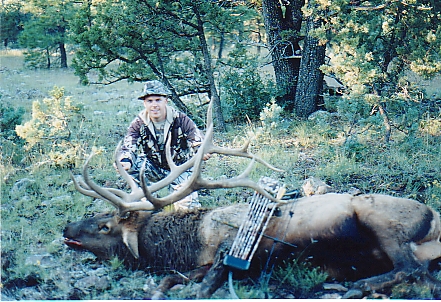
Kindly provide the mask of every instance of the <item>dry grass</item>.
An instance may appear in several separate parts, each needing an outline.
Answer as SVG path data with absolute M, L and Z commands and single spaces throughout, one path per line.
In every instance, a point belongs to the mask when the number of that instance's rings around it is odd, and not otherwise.
M 101 110 L 106 107 L 108 108 L 107 113 L 114 113 L 121 109 L 130 109 L 133 115 L 137 108 L 141 108 L 142 104 L 136 100 L 136 97 L 142 89 L 142 83 L 138 83 L 130 84 L 124 81 L 113 85 L 105 86 L 84 86 L 79 84 L 79 79 L 74 74 L 73 70 L 54 69 L 48 70 L 41 69 L 35 70 L 23 69 L 23 57 L 21 51 L 17 50 L 0 50 L 1 70 L 0 77 L 3 100 L 11 100 L 14 106 L 23 106 L 28 110 L 30 109 L 32 100 L 41 99 L 48 96 L 48 92 L 52 90 L 54 86 L 65 87 L 66 94 L 81 102 L 85 102 L 90 110 Z

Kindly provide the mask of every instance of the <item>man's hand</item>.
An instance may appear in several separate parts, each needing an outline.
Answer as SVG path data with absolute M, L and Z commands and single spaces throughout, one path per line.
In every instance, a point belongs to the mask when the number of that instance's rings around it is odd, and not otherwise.
M 210 153 L 206 153 L 205 155 L 204 153 L 203 160 L 205 161 L 211 158 L 212 155 Z
M 126 170 L 126 171 L 130 169 L 131 167 L 131 163 L 129 162 L 120 162 L 120 163 L 124 170 Z M 116 163 L 113 163 L 115 169 L 118 171 L 118 169 Z

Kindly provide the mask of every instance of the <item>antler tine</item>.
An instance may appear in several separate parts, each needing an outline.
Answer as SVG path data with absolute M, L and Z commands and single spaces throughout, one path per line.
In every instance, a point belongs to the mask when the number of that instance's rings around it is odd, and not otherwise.
M 143 198 L 142 197 L 142 189 L 141 191 L 133 178 L 132 178 L 122 166 L 120 162 L 117 157 L 118 155 L 118 151 L 121 147 L 123 141 L 119 141 L 118 145 L 116 146 L 115 151 L 113 155 L 113 158 L 115 162 L 116 167 L 118 170 L 119 175 L 126 181 L 132 191 L 131 195 L 133 195 L 137 192 L 141 193 L 140 194 L 139 199 Z
M 212 115 L 213 105 L 213 101 L 210 101 L 208 105 L 206 117 L 206 126 L 207 130 L 210 126 L 214 125 Z
M 131 193 L 129 194 L 133 200 L 139 200 L 144 196 L 143 192 L 135 181 L 122 166 L 120 162 L 117 157 L 118 153 L 118 150 L 120 150 L 122 143 L 122 141 L 120 141 L 115 149 L 114 154 L 114 161 L 117 168 L 118 172 L 121 176 L 127 183 L 131 189 Z
M 113 188 L 104 188 L 95 183 L 91 178 L 88 172 L 89 163 L 95 153 L 91 153 L 83 166 L 82 173 L 83 179 L 79 178 L 78 180 L 71 174 L 75 187 L 78 191 L 84 195 L 99 199 L 103 199 L 109 202 L 116 208 L 118 209 L 119 213 L 127 213 L 130 209 L 129 205 L 131 201 L 138 200 L 143 196 L 142 190 L 137 187 L 133 179 L 131 184 L 132 192 L 129 194 L 121 190 Z M 123 175 L 124 179 L 130 183 L 130 177 L 119 162 L 115 161 L 117 168 L 121 175 Z M 149 203 L 150 206 L 144 204 L 145 209 L 154 209 L 153 205 Z
M 254 158 L 255 160 L 268 168 L 273 170 L 277 172 L 284 172 L 284 170 L 275 167 L 269 163 L 257 156 L 247 151 L 248 145 L 249 145 L 249 141 L 248 140 L 242 148 L 231 149 L 214 145 L 215 144 L 210 144 L 207 148 L 207 153 L 214 153 L 228 155 L 248 158 L 252 159 Z
M 103 188 L 98 185 L 91 179 L 87 169 L 89 165 L 89 161 L 90 161 L 94 154 L 95 153 L 91 153 L 91 154 L 86 161 L 83 167 L 82 175 L 85 183 L 86 183 L 88 187 L 100 196 L 100 198 L 108 201 L 119 210 L 121 202 L 121 198 L 118 196 L 112 193 L 108 190 L 105 188 Z
M 165 147 L 165 151 L 166 159 L 170 169 L 171 170 L 175 169 L 177 167 L 174 162 L 172 158 L 171 151 L 171 134 L 167 139 Z
M 275 167 L 259 157 L 247 151 L 251 140 L 249 138 L 241 148 L 227 148 L 214 145 L 213 140 L 213 131 L 209 132 L 207 129 L 207 133 L 204 142 L 206 141 L 205 148 L 205 153 L 214 153 L 233 156 L 243 157 L 253 159 L 253 158 L 258 162 L 271 169 L 277 172 L 284 172 L 284 170 Z
M 258 162 L 271 169 L 278 172 L 284 172 L 284 170 L 275 167 L 259 157 L 253 154 L 248 152 L 248 148 L 252 139 L 248 139 L 245 143 L 241 148 L 235 148 L 231 149 L 218 146 L 214 145 L 213 140 L 213 131 L 208 131 L 213 125 L 212 112 L 213 102 L 210 102 L 207 110 L 207 132 L 205 138 L 206 144 L 204 144 L 206 149 L 204 153 L 214 153 L 228 155 L 243 157 L 254 159 Z
M 210 181 L 201 178 L 199 181 L 201 188 L 211 189 L 216 188 L 227 188 L 244 187 L 248 187 L 253 189 L 257 192 L 269 199 L 273 201 L 278 203 L 283 202 L 270 194 L 265 190 L 257 183 L 253 181 L 248 177 L 252 170 L 256 160 L 254 157 L 245 170 L 239 175 L 230 179 L 224 180 L 226 179 Z
M 81 180 L 83 179 L 76 179 L 76 177 L 70 171 L 70 176 L 72 180 L 77 191 L 79 191 L 81 194 L 95 198 L 102 198 L 100 195 L 90 189 L 85 182 Z
M 72 180 L 73 180 L 75 188 L 81 193 L 84 195 L 99 199 L 102 199 L 103 197 L 94 191 L 80 178 L 77 179 L 71 172 L 70 175 Z M 123 192 L 117 189 L 109 188 L 105 188 L 114 194 L 122 198 L 124 197 L 125 192 Z
M 200 176 L 202 167 L 203 155 L 204 155 L 203 148 L 200 148 L 194 157 L 195 163 L 193 166 L 193 172 L 189 178 L 185 183 L 182 188 L 176 191 L 165 197 L 160 198 L 156 197 L 152 193 L 153 191 L 146 184 L 144 173 L 144 168 L 141 169 L 140 174 L 141 186 L 147 200 L 157 208 L 162 208 L 166 206 L 174 203 L 184 198 L 193 192 L 201 188 L 199 185 L 201 177 Z M 130 203 L 130 210 L 134 211 L 144 209 L 142 203 Z M 177 171 L 173 171 L 171 174 Z

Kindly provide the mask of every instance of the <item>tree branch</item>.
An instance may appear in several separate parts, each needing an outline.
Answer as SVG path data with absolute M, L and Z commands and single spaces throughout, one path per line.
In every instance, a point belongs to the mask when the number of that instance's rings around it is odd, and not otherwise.
M 414 8 L 418 10 L 429 10 L 433 9 L 433 7 L 427 6 L 419 6 L 407 3 L 405 1 L 393 0 L 392 1 L 388 1 L 382 4 L 375 6 L 354 6 L 352 7 L 356 10 L 363 11 L 368 11 L 379 10 L 383 9 L 387 7 L 391 4 L 395 2 L 398 2 L 403 5 L 406 6 Z

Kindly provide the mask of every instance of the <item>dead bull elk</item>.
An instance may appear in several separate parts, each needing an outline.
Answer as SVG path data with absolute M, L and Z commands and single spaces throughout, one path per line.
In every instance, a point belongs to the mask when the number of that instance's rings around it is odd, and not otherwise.
M 87 170 L 89 160 L 83 167 L 83 179 L 74 179 L 77 190 L 83 194 L 108 201 L 118 209 L 117 213 L 99 214 L 92 218 L 68 224 L 64 231 L 65 243 L 71 247 L 89 250 L 99 257 L 107 259 L 116 255 L 130 265 L 151 270 L 191 271 L 187 278 L 202 282 L 197 298 L 209 298 L 225 281 L 228 268 L 222 261 L 231 246 L 238 231 L 238 227 L 247 215 L 249 205 L 237 204 L 212 210 L 202 209 L 185 212 L 153 212 L 174 202 L 201 188 L 227 188 L 241 186 L 252 188 L 273 201 L 272 207 L 277 207 L 276 215 L 271 217 L 251 263 L 250 272 L 261 267 L 272 251 L 281 261 L 296 255 L 302 255 L 310 261 L 326 270 L 330 276 L 339 280 L 358 280 L 354 286 L 359 289 L 367 291 L 380 290 L 403 281 L 409 277 L 416 276 L 430 285 L 436 295 L 440 296 L 441 283 L 429 274 L 427 267 L 429 262 L 441 256 L 440 229 L 440 219 L 438 213 L 425 205 L 414 200 L 376 194 L 355 196 L 348 194 L 338 194 L 332 193 L 301 198 L 292 202 L 282 203 L 248 178 L 253 162 L 240 176 L 230 179 L 217 181 L 201 179 L 202 156 L 206 153 L 215 153 L 252 158 L 271 167 L 266 163 L 247 152 L 247 145 L 241 149 L 227 149 L 216 146 L 212 143 L 213 126 L 209 119 L 206 138 L 194 158 L 180 166 L 173 165 L 169 151 L 167 157 L 171 166 L 171 172 L 168 177 L 148 187 L 142 179 L 142 188 L 138 187 L 117 162 L 120 173 L 131 186 L 130 194 L 117 189 L 100 187 L 91 179 Z M 190 166 L 194 168 L 193 177 L 181 190 L 163 198 L 156 198 L 153 193 L 166 186 Z M 154 297 L 161 297 L 163 293 L 184 277 L 168 276 L 162 280 Z M 145 196 L 147 200 L 139 201 Z

